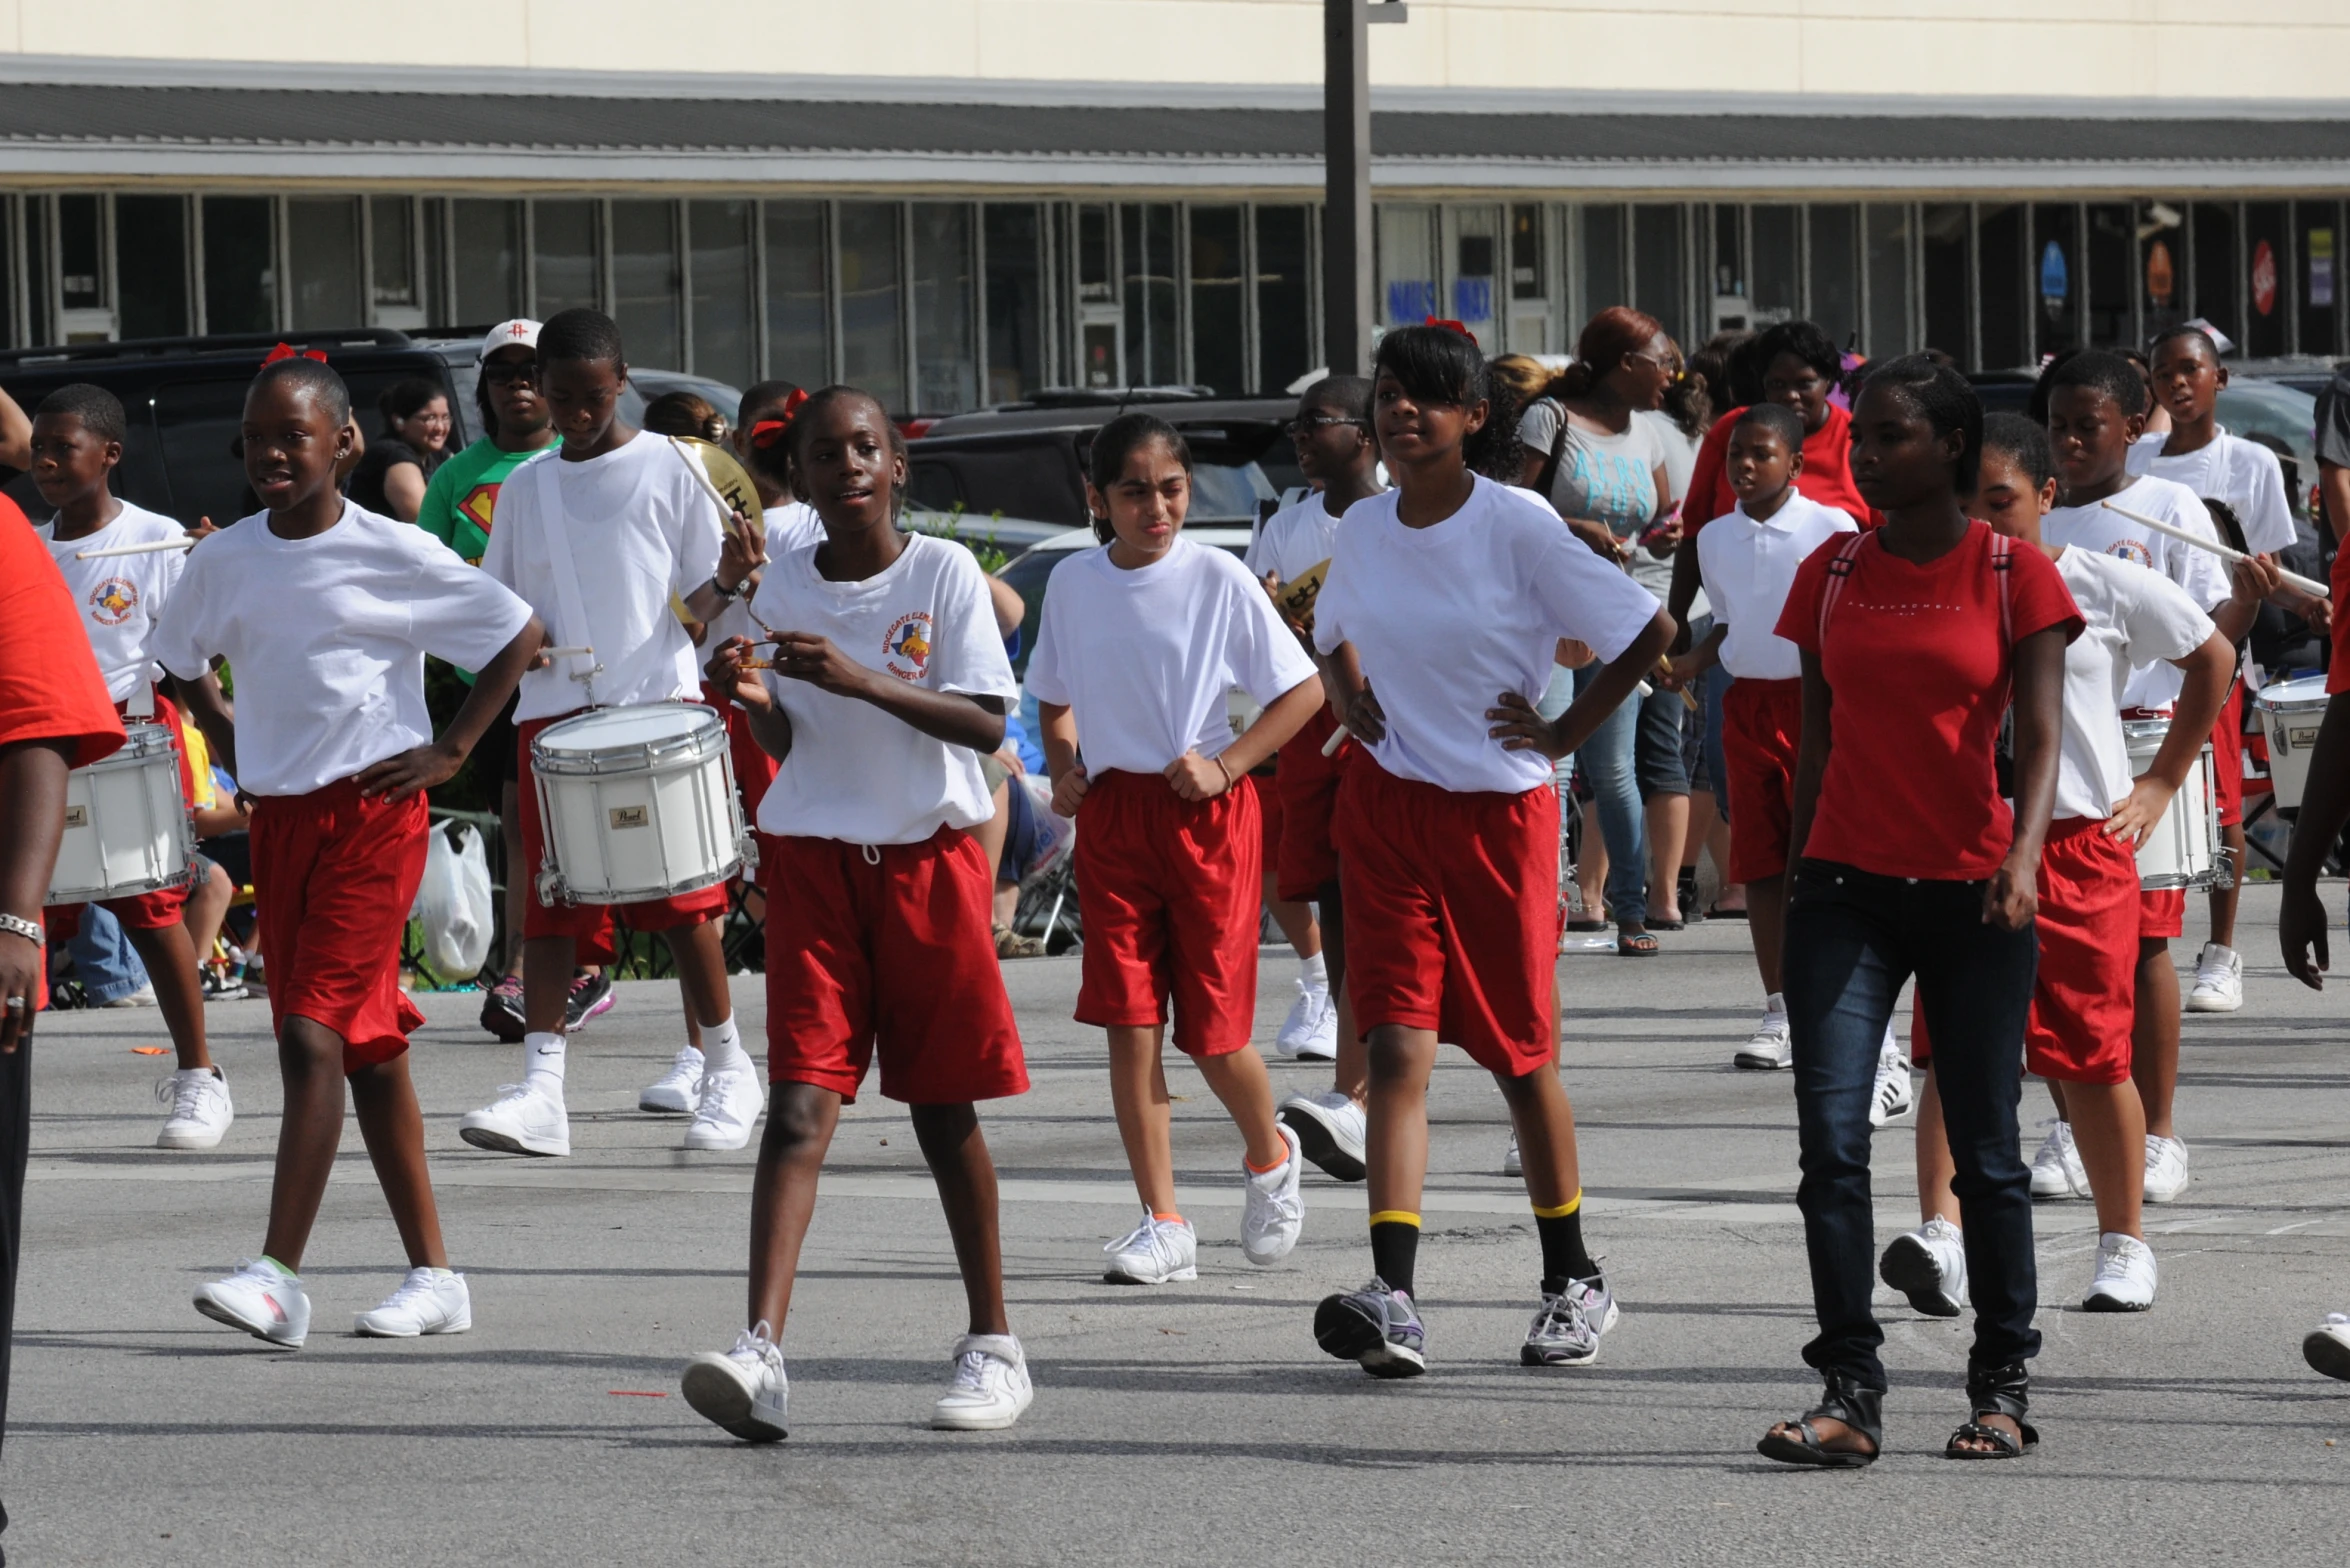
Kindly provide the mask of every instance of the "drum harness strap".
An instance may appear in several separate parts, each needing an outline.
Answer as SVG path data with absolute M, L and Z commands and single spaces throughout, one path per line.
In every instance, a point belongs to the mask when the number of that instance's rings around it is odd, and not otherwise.
M 572 633 L 582 645 L 594 642 L 585 612 L 572 547 L 551 464 L 539 464 L 538 477 L 547 540 L 560 612 L 576 631 Z M 597 706 L 592 682 L 605 668 L 600 659 L 583 669 L 576 667 L 594 658 L 593 654 L 572 655 L 575 668 L 565 673 L 581 684 L 589 707 Z

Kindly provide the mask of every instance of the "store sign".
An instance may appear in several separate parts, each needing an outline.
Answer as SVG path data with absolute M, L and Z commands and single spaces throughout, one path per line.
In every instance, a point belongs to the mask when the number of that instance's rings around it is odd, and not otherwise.
M 2052 238 L 2046 245 L 2040 262 L 2039 285 L 2044 311 L 2053 322 L 2062 316 L 2069 294 L 2069 267 L 2064 253 L 2059 243 Z
M 1437 314 L 1438 289 L 1432 280 L 1410 279 L 1394 279 L 1387 283 L 1387 318 L 1390 323 L 1400 325 L 1416 325 Z
M 2256 311 L 2262 318 L 2271 315 L 2277 302 L 2278 272 L 2275 255 L 2269 242 L 2264 239 L 2257 243 L 2251 257 L 2252 301 Z
M 2311 229 L 2307 236 L 2308 260 L 2307 271 L 2309 304 L 2314 307 L 2331 307 L 2335 300 L 2335 257 L 2334 232 L 2330 229 Z
M 2145 282 L 2147 299 L 2155 306 L 2167 308 L 2172 304 L 2175 287 L 2175 276 L 2172 257 L 2166 242 L 2156 239 L 2147 252 Z
M 1454 290 L 1455 316 L 1464 321 L 1489 321 L 1493 315 L 1493 280 L 1489 277 L 1464 277 L 1455 279 Z

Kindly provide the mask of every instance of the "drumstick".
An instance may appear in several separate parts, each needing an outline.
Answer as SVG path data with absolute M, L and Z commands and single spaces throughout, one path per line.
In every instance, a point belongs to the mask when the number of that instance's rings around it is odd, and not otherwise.
M 2233 563 L 2250 559 L 2245 554 L 2215 541 L 2189 532 L 2120 505 L 2109 499 L 2099 502 L 2102 507 L 2167 536 L 2209 551 Z M 2330 590 L 2328 586 L 2280 568 L 2279 572 L 2284 581 L 2316 597 L 2330 599 Z
M 556 658 L 583 656 L 591 656 L 594 652 L 592 646 L 583 645 L 579 646 L 547 647 L 540 649 L 541 654 L 551 659 Z
M 1321 755 L 1326 758 L 1333 756 L 1338 748 L 1349 739 L 1351 731 L 1343 724 L 1339 724 L 1321 748 Z
M 79 551 L 75 553 L 75 559 L 81 560 L 136 555 L 189 549 L 199 542 L 194 536 L 179 539 L 147 542 Z
M 1699 710 L 1700 704 L 1695 694 L 1685 687 L 1679 693 L 1687 709 L 1694 712 Z M 1660 654 L 1657 663 L 1658 673 L 1669 677 L 1672 672 L 1672 661 L 1669 656 Z

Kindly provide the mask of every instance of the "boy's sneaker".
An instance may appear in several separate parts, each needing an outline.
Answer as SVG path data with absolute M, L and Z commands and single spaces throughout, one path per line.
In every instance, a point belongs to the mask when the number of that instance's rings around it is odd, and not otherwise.
M 471 1326 L 469 1290 L 464 1276 L 445 1269 L 418 1267 L 409 1270 L 400 1286 L 378 1306 L 355 1316 L 355 1333 L 363 1337 L 410 1337 L 467 1332 Z
M 1521 1363 L 1527 1366 L 1560 1366 L 1587 1365 L 1597 1360 L 1601 1335 L 1614 1326 L 1620 1313 L 1602 1276 L 1586 1280 L 1570 1280 L 1562 1293 L 1545 1292 L 1521 1349 Z
M 479 1019 L 480 1026 L 504 1043 L 517 1044 L 522 1042 L 528 1031 L 524 1005 L 524 989 L 519 973 L 502 977 L 485 995 Z
M 1316 1307 L 1314 1334 L 1322 1350 L 1335 1357 L 1355 1360 L 1371 1375 L 1382 1378 L 1409 1378 L 1425 1372 L 1424 1331 L 1409 1295 L 1392 1290 L 1376 1275 L 1358 1291 L 1328 1296 Z
M 1766 1010 L 1747 1041 L 1734 1055 L 1734 1065 L 1739 1068 L 1753 1070 L 1782 1070 L 1791 1067 L 1792 1055 L 1790 1024 L 1786 1012 Z
M 2030 1184 L 2033 1200 L 2042 1201 L 2091 1196 L 2090 1185 L 2068 1122 L 2059 1118 L 2041 1122 L 2050 1130 L 2030 1163 Z
M 241 1260 L 235 1273 L 198 1288 L 192 1302 L 199 1313 L 280 1348 L 299 1349 L 306 1338 L 312 1310 L 301 1280 L 265 1259 Z
M 2206 943 L 2199 954 L 2193 985 L 2183 1002 L 2186 1012 L 2223 1013 L 2239 1010 L 2243 1003 L 2241 954 L 2217 943 Z
M 690 1360 L 681 1379 L 682 1394 L 695 1411 L 737 1437 L 755 1443 L 781 1441 L 787 1434 L 788 1379 L 782 1354 L 773 1341 L 769 1325 L 765 1322 L 740 1332 L 729 1353 L 700 1352 Z
M 2189 1185 L 2188 1154 L 2186 1145 L 2178 1138 L 2147 1134 L 2143 1197 L 2147 1203 L 2167 1203 L 2175 1200 Z
M 1366 1116 L 1363 1108 L 1343 1093 L 1335 1090 L 1316 1095 L 1290 1095 L 1277 1110 L 1277 1120 L 1297 1135 L 1305 1157 L 1334 1178 L 1349 1182 L 1362 1181 L 1366 1174 Z
M 233 1121 L 233 1108 L 224 1075 L 217 1067 L 176 1070 L 171 1077 L 157 1081 L 156 1098 L 173 1107 L 157 1138 L 156 1148 L 187 1151 L 212 1149 L 220 1143 Z
M 1904 1294 L 1915 1311 L 1933 1317 L 1957 1317 L 1968 1304 L 1967 1268 L 1961 1229 L 1938 1215 L 1914 1231 L 1896 1238 L 1880 1257 L 1879 1275 L 1887 1285 Z
M 1900 1048 L 1889 1033 L 1880 1055 L 1870 1106 L 1871 1127 L 1884 1127 L 1912 1110 L 1914 1104 L 1910 1065 Z
M 639 1109 L 647 1112 L 693 1115 L 699 1107 L 701 1081 L 704 1073 L 704 1056 L 700 1050 L 688 1043 L 678 1051 L 669 1070 L 659 1079 L 640 1092 Z
M 1300 1190 L 1303 1160 L 1302 1143 L 1297 1133 L 1283 1125 L 1279 1130 L 1288 1148 L 1288 1158 L 1274 1169 L 1261 1173 L 1244 1168 L 1243 1249 L 1248 1261 L 1259 1266 L 1272 1264 L 1292 1252 L 1301 1234 L 1304 1212 Z
M 583 972 L 575 975 L 568 989 L 566 1001 L 566 1033 L 576 1032 L 584 1028 L 587 1022 L 611 1009 L 617 1000 L 608 968 L 591 972 Z
M 736 1069 L 706 1073 L 701 1082 L 695 1119 L 684 1135 L 683 1148 L 702 1151 L 733 1151 L 745 1147 L 765 1105 L 765 1093 L 756 1069 Z
M 1173 1281 L 1196 1280 L 1196 1234 L 1189 1221 L 1164 1221 L 1146 1213 L 1143 1222 L 1127 1235 L 1104 1246 L 1111 1257 L 1104 1274 L 1105 1283 L 1159 1285 Z
M 2092 1312 L 2132 1312 L 2148 1310 L 2154 1303 L 2157 1280 L 2156 1260 L 2149 1246 L 2141 1239 L 2121 1233 L 2101 1234 L 2097 1265 L 2091 1284 L 2082 1301 L 2083 1309 Z
M 2313 1370 L 2332 1378 L 2350 1381 L 2350 1316 L 2334 1313 L 2329 1315 L 2324 1325 L 2308 1334 L 2303 1341 L 2304 1360 Z
M 457 1125 L 460 1136 L 469 1144 L 492 1151 L 543 1156 L 566 1156 L 570 1153 L 567 1112 L 559 1089 L 549 1090 L 527 1077 L 525 1083 L 502 1085 L 499 1098 L 489 1106 L 465 1114 Z
M 1318 1061 L 1335 1061 L 1337 1053 L 1337 1007 L 1327 985 L 1312 988 L 1302 978 L 1297 984 L 1299 993 L 1277 1035 L 1277 1050 L 1287 1059 Z
M 953 1375 L 949 1388 L 935 1403 L 932 1422 L 933 1429 L 970 1431 L 1003 1429 L 1012 1426 L 1033 1401 L 1033 1388 L 1019 1341 L 1013 1336 L 966 1334 L 956 1344 Z

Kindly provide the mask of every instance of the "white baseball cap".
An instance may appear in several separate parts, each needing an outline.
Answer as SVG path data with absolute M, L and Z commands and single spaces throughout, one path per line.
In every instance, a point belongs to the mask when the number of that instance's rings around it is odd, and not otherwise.
M 517 318 L 502 323 L 491 329 L 484 339 L 478 356 L 484 361 L 492 354 L 504 348 L 517 345 L 535 349 L 542 323 L 525 318 Z

